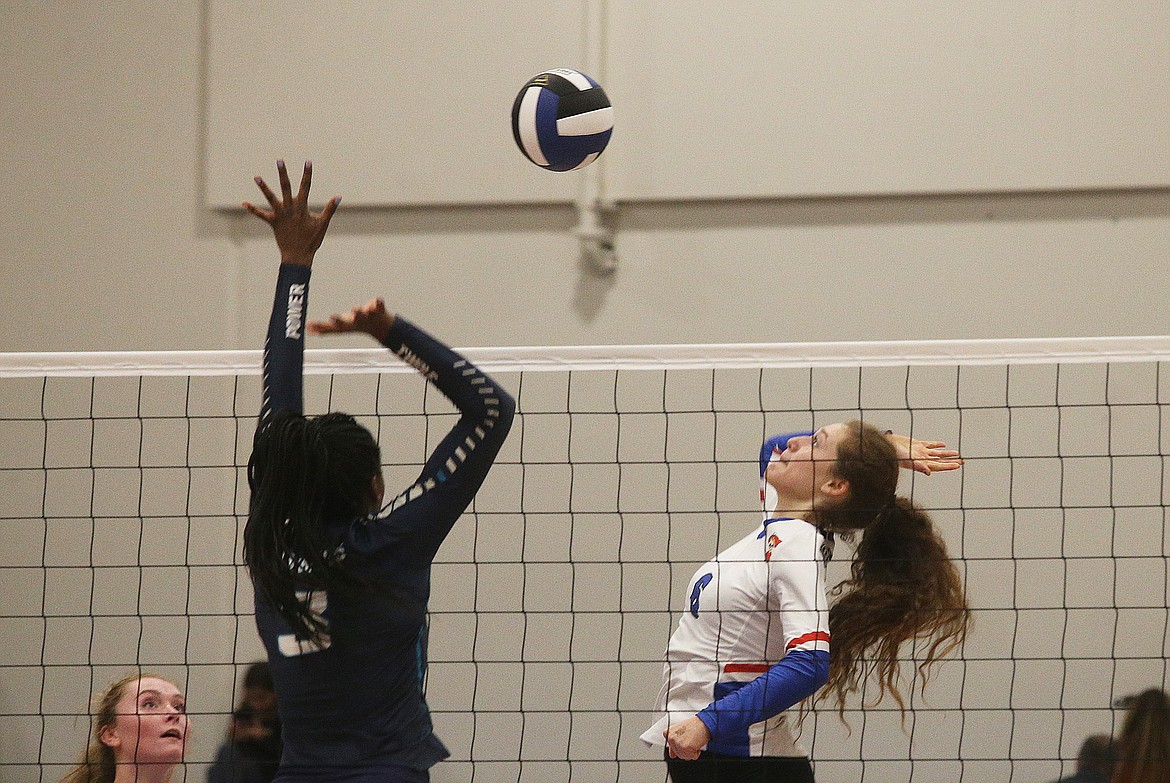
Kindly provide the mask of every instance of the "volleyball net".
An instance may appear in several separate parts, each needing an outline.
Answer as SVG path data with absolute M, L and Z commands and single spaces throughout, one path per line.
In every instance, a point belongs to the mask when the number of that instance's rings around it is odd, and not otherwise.
M 1115 702 L 1146 687 L 1166 687 L 1170 603 L 1167 592 L 1167 365 L 1170 337 L 1144 338 L 778 345 L 538 348 L 465 351 L 517 397 L 517 421 L 486 484 L 442 547 L 433 570 L 428 701 L 452 758 L 431 771 L 434 781 L 664 781 L 661 754 L 637 738 L 653 721 L 664 653 L 695 569 L 759 523 L 758 448 L 766 436 L 853 418 L 957 447 L 967 461 L 962 471 L 926 477 L 904 471 L 900 490 L 931 512 L 961 570 L 975 614 L 975 630 L 902 716 L 894 703 L 848 705 L 844 725 L 832 709 L 807 715 L 801 732 L 820 781 L 1040 781 L 1071 773 L 1081 740 L 1120 725 Z M 246 464 L 259 403 L 259 352 L 127 354 L 0 354 L 0 579 L 0 782 L 58 781 L 86 747 L 91 694 L 136 669 L 168 676 L 186 691 L 195 730 L 184 779 L 201 783 L 223 735 L 245 665 L 264 656 L 252 622 L 250 586 L 240 560 L 240 540 L 247 509 Z M 381 442 L 387 488 L 407 486 L 456 415 L 444 398 L 383 350 L 308 351 L 305 411 L 347 410 Z M 846 578 L 850 552 L 839 545 L 828 583 Z M 910 676 L 916 651 L 908 648 L 904 668 Z

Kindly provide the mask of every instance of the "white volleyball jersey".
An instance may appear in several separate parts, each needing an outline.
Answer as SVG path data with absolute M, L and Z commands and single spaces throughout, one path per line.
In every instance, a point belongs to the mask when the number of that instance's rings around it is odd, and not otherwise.
M 647 744 L 664 746 L 663 730 L 691 717 L 767 673 L 790 652 L 801 651 L 827 668 L 829 637 L 825 568 L 831 546 L 816 527 L 798 518 L 771 518 L 696 571 L 688 586 L 686 607 L 667 648 L 663 686 L 656 704 L 661 718 L 641 736 Z M 709 750 L 749 756 L 806 756 L 791 732 L 787 712 L 771 715 L 750 715 L 745 736 L 712 738 Z M 795 699 L 809 695 L 809 689 Z

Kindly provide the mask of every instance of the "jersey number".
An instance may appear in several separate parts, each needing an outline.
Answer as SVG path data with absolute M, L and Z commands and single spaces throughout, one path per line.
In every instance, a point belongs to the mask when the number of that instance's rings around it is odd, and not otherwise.
M 307 605 L 313 616 L 325 624 L 325 630 L 318 639 L 306 639 L 299 637 L 294 633 L 282 634 L 277 637 L 277 646 L 280 653 L 287 658 L 321 651 L 329 648 L 331 644 L 331 639 L 328 633 L 328 621 L 323 615 L 328 605 L 327 594 L 323 591 L 308 592 L 302 591 L 297 591 L 297 598 L 303 604 Z
M 697 618 L 699 614 L 699 599 L 701 593 L 713 579 L 713 574 L 707 572 L 696 581 L 689 598 L 689 610 L 692 616 Z

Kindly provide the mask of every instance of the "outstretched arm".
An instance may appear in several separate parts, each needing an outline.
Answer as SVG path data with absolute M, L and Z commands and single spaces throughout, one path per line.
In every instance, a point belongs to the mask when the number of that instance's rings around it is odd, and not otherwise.
M 321 244 L 340 199 L 335 195 L 320 213 L 315 215 L 308 210 L 308 199 L 312 176 L 312 164 L 306 162 L 298 193 L 293 197 L 287 171 L 282 160 L 277 165 L 282 198 L 278 198 L 260 176 L 254 180 L 268 202 L 270 210 L 244 202 L 245 209 L 271 226 L 281 255 L 281 262 L 264 351 L 263 370 L 263 399 L 259 422 L 261 426 L 275 413 L 281 411 L 302 412 L 304 317 L 307 307 L 309 278 L 315 253 Z
M 887 440 L 894 446 L 901 467 L 929 475 L 934 472 L 955 470 L 962 467 L 963 462 L 957 450 L 949 449 L 943 441 L 919 440 L 890 431 L 886 433 Z M 787 442 L 792 436 L 812 434 L 809 432 L 798 432 L 773 436 L 763 443 L 760 453 L 760 474 L 762 478 L 772 456 L 781 452 L 786 448 Z
M 366 333 L 373 337 L 435 385 L 462 414 L 453 427 L 433 450 L 414 484 L 390 501 L 379 515 L 382 520 L 393 519 L 393 524 L 366 526 L 369 546 L 376 548 L 392 544 L 400 560 L 418 563 L 430 562 L 451 527 L 474 497 L 498 453 L 511 424 L 516 405 L 508 392 L 459 354 L 404 318 L 389 313 L 380 297 L 353 309 L 307 325 L 316 334 Z

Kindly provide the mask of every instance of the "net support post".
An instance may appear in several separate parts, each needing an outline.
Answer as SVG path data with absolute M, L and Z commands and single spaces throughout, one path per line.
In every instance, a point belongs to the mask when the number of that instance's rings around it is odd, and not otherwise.
M 580 261 L 586 270 L 598 276 L 610 275 L 616 271 L 618 263 L 615 248 L 614 233 L 607 215 L 615 209 L 615 205 L 605 200 L 603 179 L 605 160 L 603 156 L 580 171 L 580 184 L 576 205 L 578 221 L 572 232 L 579 240 Z M 582 41 L 586 71 L 601 83 L 605 84 L 605 38 L 608 9 L 606 0 L 587 0 L 584 9 Z

